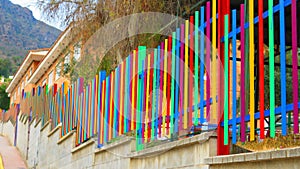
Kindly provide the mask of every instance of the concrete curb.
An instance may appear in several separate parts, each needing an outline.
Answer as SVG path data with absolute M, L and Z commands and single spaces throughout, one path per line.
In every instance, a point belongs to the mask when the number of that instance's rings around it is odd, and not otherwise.
M 273 159 L 282 159 L 289 158 L 300 157 L 300 147 L 297 147 L 293 148 L 289 148 L 277 150 L 272 150 L 257 152 L 245 153 L 232 155 L 220 156 L 210 157 L 205 159 L 205 163 L 209 165 L 226 164 L 230 163 L 243 162 L 250 162 L 265 161 Z
M 0 153 L 0 169 L 4 169 L 3 160 L 2 159 L 2 155 Z

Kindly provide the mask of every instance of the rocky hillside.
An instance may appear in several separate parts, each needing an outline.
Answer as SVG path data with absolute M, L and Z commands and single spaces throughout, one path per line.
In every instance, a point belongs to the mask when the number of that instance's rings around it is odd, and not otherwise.
M 33 17 L 32 12 L 28 9 L 12 3 L 8 0 L 0 0 L 0 58 L 9 58 L 14 65 L 14 61 L 13 57 L 20 56 L 21 59 L 26 55 L 27 51 L 31 49 L 44 48 L 49 48 L 57 38 L 61 31 L 38 20 Z

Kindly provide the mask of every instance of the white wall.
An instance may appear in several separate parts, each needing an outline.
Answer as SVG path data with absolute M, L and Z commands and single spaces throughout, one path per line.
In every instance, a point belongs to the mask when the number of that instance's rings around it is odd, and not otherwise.
M 46 125 L 43 129 L 40 122 L 37 125 L 35 120 L 30 125 L 29 144 L 27 164 L 29 168 L 46 169 L 79 169 L 83 168 L 87 169 L 114 168 L 119 169 L 160 168 L 208 168 L 203 162 L 203 159 L 210 156 L 215 155 L 215 150 L 212 145 L 215 144 L 216 139 L 207 134 L 205 135 L 200 135 L 150 148 L 139 152 L 135 152 L 135 140 L 129 137 L 125 137 L 114 143 L 107 145 L 100 149 L 97 149 L 96 140 L 92 139 L 78 147 L 75 147 L 75 131 L 62 138 L 60 136 L 61 128 L 59 127 L 50 132 L 50 125 Z M 28 122 L 19 121 L 18 126 L 18 133 L 17 146 L 24 159 L 26 156 L 27 151 L 28 129 L 29 125 Z M 11 141 L 15 137 L 12 134 L 14 130 L 14 126 L 10 123 L 5 123 L 3 126 L 3 133 L 8 136 Z M 167 151 L 159 151 L 164 149 Z
M 13 145 L 14 141 L 15 132 L 15 128 L 11 122 L 9 121 L 6 123 L 2 123 L 1 121 L 1 134 L 7 137 L 10 143 Z

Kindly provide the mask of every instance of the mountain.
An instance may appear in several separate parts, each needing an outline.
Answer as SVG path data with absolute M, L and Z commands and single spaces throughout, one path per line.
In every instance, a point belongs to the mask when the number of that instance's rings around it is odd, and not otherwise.
M 12 3 L 8 0 L 0 0 L 0 58 L 9 58 L 12 62 L 16 62 L 14 57 L 19 56 L 22 58 L 27 54 L 28 50 L 42 48 L 49 48 L 57 38 L 61 31 L 38 20 L 34 18 L 32 12 L 28 9 Z

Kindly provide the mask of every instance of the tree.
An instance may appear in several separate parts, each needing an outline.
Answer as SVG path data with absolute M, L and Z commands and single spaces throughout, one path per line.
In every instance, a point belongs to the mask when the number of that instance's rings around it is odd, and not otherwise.
M 8 93 L 6 93 L 6 89 L 8 85 L 8 82 L 6 82 L 0 85 L 0 109 L 8 110 L 9 108 L 10 102 L 10 98 L 8 97 Z
M 4 58 L 6 59 L 0 58 L 0 76 L 8 77 L 12 71 L 12 64 L 10 60 L 11 59 Z
M 289 104 L 293 103 L 293 93 L 292 72 L 292 68 L 286 68 L 286 103 Z M 281 79 L 280 66 L 276 66 L 275 69 L 275 104 L 276 106 L 280 106 L 281 104 Z M 265 65 L 265 77 L 264 75 L 265 79 L 265 88 L 264 86 L 265 93 L 264 91 L 265 103 L 266 109 L 269 109 L 270 94 L 269 79 L 269 64 Z M 292 55 L 291 51 L 288 51 L 286 54 L 286 64 L 288 65 L 292 65 Z M 275 62 L 278 63 L 280 63 L 280 56 L 279 56 L 275 58 Z M 300 60 L 298 60 L 298 65 L 300 65 Z M 298 78 L 298 81 L 300 81 L 300 75 Z M 298 71 L 298 75 L 300 73 L 299 69 Z M 300 99 L 300 94 L 299 96 L 299 101 Z
M 149 12 L 159 12 L 188 17 L 188 14 L 193 12 L 202 2 L 194 0 L 183 1 L 173 0 L 113 0 L 115 1 L 109 0 L 76 0 L 72 1 L 66 0 L 38 0 L 39 7 L 43 10 L 46 17 L 50 20 L 61 20 L 63 25 L 68 25 L 72 24 L 72 30 L 75 38 L 79 38 L 83 42 L 86 40 L 96 31 L 102 26 L 118 18 L 136 13 Z M 114 69 L 129 53 L 140 45 L 146 45 L 150 48 L 155 47 L 166 37 L 162 36 L 154 36 L 147 34 L 143 34 L 128 38 L 127 38 L 120 42 L 104 56 L 96 56 L 101 58 L 92 64 L 98 63 L 98 68 L 104 68 L 109 71 Z M 78 70 L 79 72 L 69 74 L 78 75 L 85 74 L 85 70 L 93 74 L 96 72 L 91 72 L 86 69 Z M 136 31 L 129 28 L 118 28 L 118 30 L 127 31 L 129 35 L 131 31 Z M 172 30 L 167 29 L 164 33 L 171 34 Z M 111 68 L 107 68 L 107 63 L 112 63 Z M 132 23 L 138 23 L 138 20 L 133 20 Z M 106 58 L 104 63 L 102 62 L 102 58 Z M 141 23 L 136 25 L 136 27 L 144 24 Z M 71 79 L 75 79 L 78 77 L 71 77 Z M 88 80 L 89 80 L 89 77 L 83 77 Z M 154 25 L 146 25 L 151 27 Z M 90 56 L 82 56 L 85 57 L 92 57 Z M 143 18 L 141 22 L 146 18 Z M 112 36 L 118 36 L 117 34 Z
M 13 56 L 11 59 L 11 66 L 12 64 L 11 69 L 10 75 L 13 75 L 18 69 L 21 65 L 24 58 L 20 56 Z

